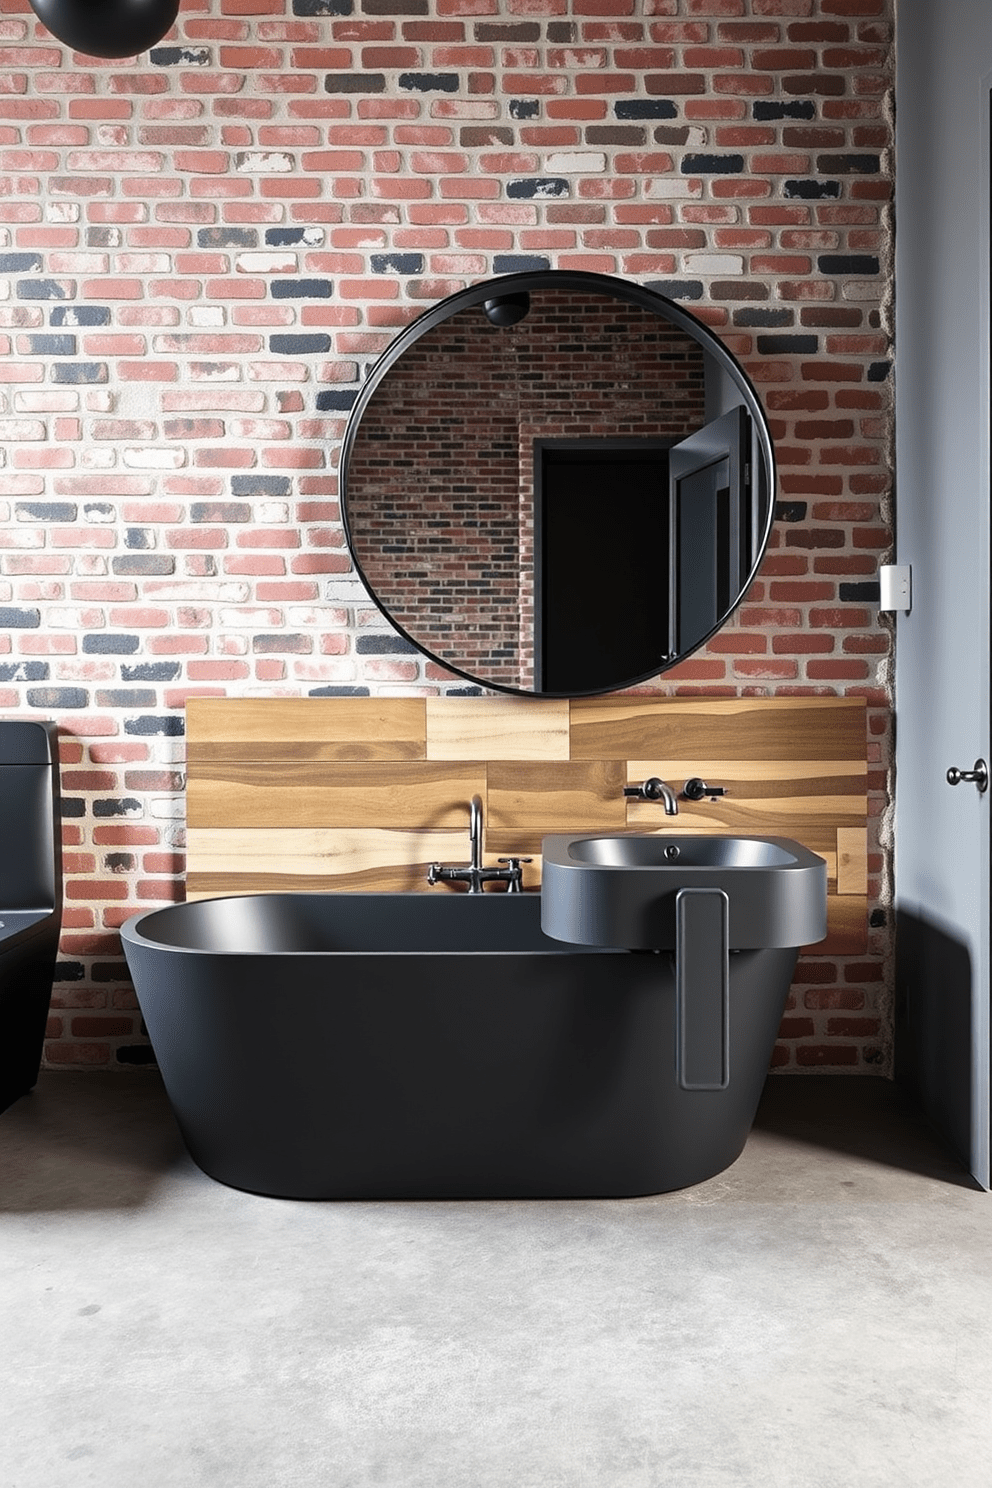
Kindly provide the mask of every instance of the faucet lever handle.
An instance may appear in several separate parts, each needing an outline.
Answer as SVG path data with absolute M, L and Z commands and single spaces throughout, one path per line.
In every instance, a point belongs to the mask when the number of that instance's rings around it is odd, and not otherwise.
M 623 790 L 624 797 L 646 800 L 660 800 L 664 794 L 664 784 L 659 777 L 650 777 L 641 784 L 625 786 Z
M 533 857 L 506 856 L 508 857 L 499 857 L 497 861 L 508 865 L 512 868 L 517 868 L 521 865 L 533 862 Z
M 712 800 L 727 794 L 726 788 L 708 784 L 699 777 L 693 777 L 685 783 L 682 794 L 685 799 L 692 801 L 699 801 L 706 797 Z

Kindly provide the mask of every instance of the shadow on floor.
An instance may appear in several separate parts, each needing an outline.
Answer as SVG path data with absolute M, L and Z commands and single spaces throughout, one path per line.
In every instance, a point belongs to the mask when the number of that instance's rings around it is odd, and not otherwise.
M 34 1090 L 14 1103 L 0 1117 L 0 1213 L 33 1213 L 133 1208 L 148 1204 L 166 1174 L 189 1162 L 158 1074 L 148 1071 L 133 1074 L 102 1072 L 78 1073 L 43 1071 Z
M 777 1138 L 866 1160 L 975 1191 L 983 1190 L 956 1158 L 948 1152 L 921 1113 L 898 1084 L 884 1079 L 866 1076 L 774 1075 L 768 1077 L 753 1128 L 773 1135 Z

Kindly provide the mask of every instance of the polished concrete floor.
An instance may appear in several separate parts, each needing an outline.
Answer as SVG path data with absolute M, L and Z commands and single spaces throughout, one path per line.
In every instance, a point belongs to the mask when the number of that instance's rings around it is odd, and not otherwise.
M 978 1190 L 883 1081 L 825 1077 L 772 1079 L 744 1156 L 721 1177 L 680 1193 L 630 1201 L 311 1203 L 261 1199 L 225 1188 L 202 1175 L 185 1155 L 155 1074 L 51 1074 L 0 1118 L 0 1488 L 640 1488 L 987 1488 L 992 1481 L 992 1197 Z

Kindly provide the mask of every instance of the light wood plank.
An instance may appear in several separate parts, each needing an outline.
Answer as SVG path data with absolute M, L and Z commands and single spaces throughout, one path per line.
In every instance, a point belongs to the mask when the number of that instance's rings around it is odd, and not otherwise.
M 467 828 L 469 802 L 474 793 L 485 794 L 485 766 L 468 763 L 395 762 L 383 767 L 347 761 L 316 761 L 302 764 L 294 762 L 233 764 L 200 762 L 189 777 L 187 789 L 188 824 L 194 827 L 219 827 L 237 824 L 246 827 L 343 827 L 412 828 L 428 830 Z
M 862 828 L 839 827 L 837 833 L 837 893 L 863 895 L 867 894 L 867 830 Z
M 426 756 L 432 760 L 569 760 L 569 705 L 567 700 L 475 697 L 462 698 L 439 697 L 426 699 Z
M 623 788 L 623 765 L 618 761 L 572 762 L 566 763 L 492 762 L 488 768 L 488 820 L 493 830 L 507 833 L 519 829 L 548 833 L 566 831 L 622 830 L 625 823 Z
M 425 758 L 425 700 L 421 698 L 190 698 L 187 703 L 187 760 L 192 764 L 230 761 L 333 760 L 409 760 Z
M 665 817 L 666 823 L 678 821 L 683 829 L 711 829 L 748 835 L 772 835 L 795 836 L 802 831 L 805 824 L 836 828 L 839 822 L 855 826 L 864 820 L 864 798 L 860 796 L 788 796 L 747 798 L 739 794 L 696 803 L 679 801 L 678 818 Z M 641 829 L 655 830 L 664 811 L 663 804 L 629 799 L 627 803 L 627 825 Z
M 575 759 L 610 758 L 672 758 L 801 759 L 818 760 L 863 758 L 866 751 L 865 703 L 861 698 L 668 698 L 632 697 L 617 699 L 580 699 L 571 701 L 571 757 Z

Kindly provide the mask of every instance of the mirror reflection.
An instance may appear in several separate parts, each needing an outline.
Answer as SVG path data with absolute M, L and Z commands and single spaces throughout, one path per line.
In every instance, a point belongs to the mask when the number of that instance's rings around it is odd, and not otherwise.
M 352 415 L 345 441 L 344 514 L 352 555 L 373 596 L 395 625 L 432 658 L 488 688 L 571 696 L 612 690 L 655 675 L 700 645 L 737 605 L 764 549 L 770 524 L 771 448 L 763 415 L 747 379 L 715 336 L 683 311 L 647 289 L 595 275 L 550 272 L 507 277 L 456 295 L 409 327 L 373 370 Z

